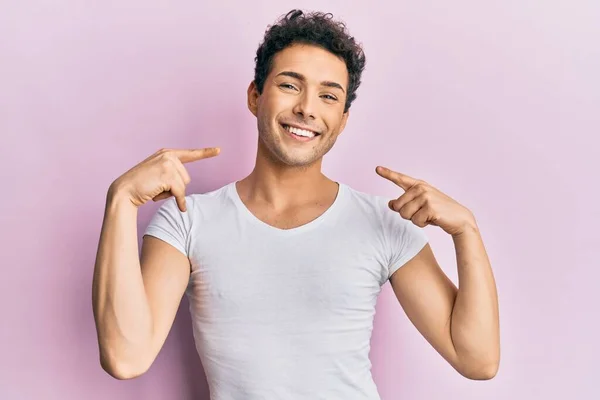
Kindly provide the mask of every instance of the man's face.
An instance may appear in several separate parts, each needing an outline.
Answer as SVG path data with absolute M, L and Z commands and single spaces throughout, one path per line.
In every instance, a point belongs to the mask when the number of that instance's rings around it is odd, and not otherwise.
M 274 56 L 271 70 L 264 84 L 263 92 L 259 96 L 253 81 L 248 90 L 248 104 L 250 109 L 257 118 L 260 144 L 274 162 L 295 167 L 306 167 L 318 161 L 331 149 L 346 123 L 348 113 L 344 113 L 348 79 L 348 73 L 344 61 L 331 53 L 317 46 L 301 44 L 295 44 L 279 52 Z M 312 132 L 317 134 L 313 137 L 303 137 L 302 135 L 312 136 Z

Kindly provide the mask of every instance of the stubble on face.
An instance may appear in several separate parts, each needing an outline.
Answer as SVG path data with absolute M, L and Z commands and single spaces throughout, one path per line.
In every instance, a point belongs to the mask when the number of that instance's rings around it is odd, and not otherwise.
M 294 45 L 277 54 L 273 61 L 273 69 L 265 84 L 262 95 L 257 99 L 257 125 L 259 136 L 259 151 L 273 163 L 283 166 L 304 169 L 316 164 L 332 149 L 347 117 L 343 112 L 345 97 L 344 91 L 333 91 L 338 101 L 334 103 L 322 100 L 320 92 L 326 93 L 330 89 L 316 88 L 318 81 L 339 81 L 345 88 L 347 80 L 347 70 L 344 62 L 325 50 L 314 46 L 306 45 Z M 310 117 L 296 111 L 299 91 L 283 91 L 276 85 L 289 80 L 274 77 L 281 71 L 295 71 L 306 77 L 307 82 L 303 83 L 291 80 L 292 84 L 299 86 L 311 96 L 312 108 Z M 295 122 L 303 126 L 315 127 L 321 134 L 309 142 L 294 142 L 281 125 L 282 122 Z M 313 85 L 309 92 L 308 85 Z
M 270 119 L 257 117 L 259 137 L 259 146 L 263 146 L 265 150 L 265 154 L 273 163 L 295 168 L 305 169 L 313 165 L 332 149 L 337 139 L 337 132 L 327 132 L 314 139 L 317 142 L 309 149 L 295 149 L 283 143 L 285 133 L 277 121 L 272 124 Z

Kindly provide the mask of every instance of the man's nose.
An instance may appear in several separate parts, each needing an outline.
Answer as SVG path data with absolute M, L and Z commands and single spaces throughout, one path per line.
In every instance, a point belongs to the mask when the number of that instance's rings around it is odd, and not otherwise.
M 294 109 L 294 113 L 301 116 L 305 119 L 309 119 L 314 120 L 316 117 L 316 111 L 315 109 L 316 105 L 315 100 L 311 94 L 307 92 L 303 92 L 299 98 Z

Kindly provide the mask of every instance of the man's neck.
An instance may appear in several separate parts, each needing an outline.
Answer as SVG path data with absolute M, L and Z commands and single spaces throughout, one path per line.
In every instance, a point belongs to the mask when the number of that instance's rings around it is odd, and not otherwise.
M 258 160 L 252 172 L 237 184 L 237 188 L 242 198 L 249 202 L 268 204 L 275 209 L 285 209 L 310 203 L 324 196 L 331 190 L 337 190 L 337 184 L 321 173 L 321 160 L 311 166 L 299 167 L 280 166 Z

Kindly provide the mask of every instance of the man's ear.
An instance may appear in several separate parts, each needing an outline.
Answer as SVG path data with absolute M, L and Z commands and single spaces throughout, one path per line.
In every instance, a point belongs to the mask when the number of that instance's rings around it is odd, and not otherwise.
M 253 115 L 257 116 L 257 106 L 259 94 L 258 91 L 255 81 L 253 80 L 250 84 L 247 90 L 247 100 L 248 108 L 252 113 Z
M 341 134 L 345 127 L 349 116 L 350 111 L 348 110 L 343 114 L 341 123 L 340 128 L 338 133 L 338 137 Z

